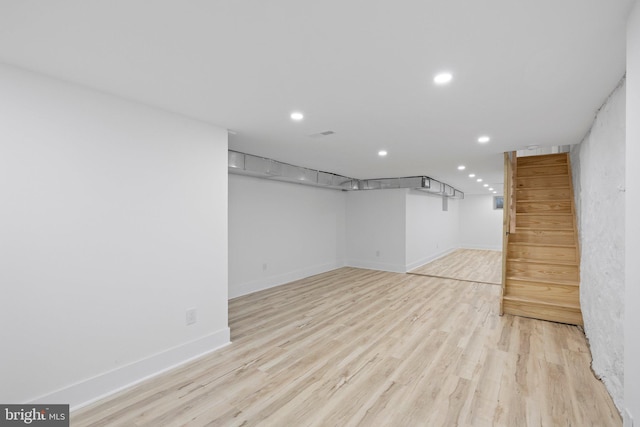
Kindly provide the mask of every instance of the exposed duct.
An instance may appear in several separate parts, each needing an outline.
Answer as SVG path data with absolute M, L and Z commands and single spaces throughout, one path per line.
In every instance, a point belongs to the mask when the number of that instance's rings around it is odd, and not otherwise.
M 460 199 L 464 198 L 464 193 L 446 184 L 426 176 L 418 176 L 361 180 L 321 171 L 288 164 L 271 159 L 230 150 L 228 150 L 228 167 L 229 173 L 259 177 L 268 179 L 301 184 L 346 191 L 381 189 L 392 189 L 405 188 L 423 191 L 431 194 Z

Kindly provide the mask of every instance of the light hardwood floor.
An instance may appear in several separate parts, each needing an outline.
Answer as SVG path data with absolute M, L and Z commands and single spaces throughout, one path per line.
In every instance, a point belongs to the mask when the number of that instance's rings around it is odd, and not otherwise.
M 501 285 L 502 279 L 502 251 L 467 249 L 459 249 L 447 255 L 415 269 L 409 273 L 416 274 L 467 281 L 480 282 Z
M 72 414 L 71 426 L 388 426 L 621 426 L 621 420 L 602 384 L 594 378 L 589 367 L 591 358 L 583 334 L 578 327 L 506 315 L 498 316 L 500 286 L 351 268 L 344 268 L 232 300 L 229 309 L 233 344 L 189 364 Z

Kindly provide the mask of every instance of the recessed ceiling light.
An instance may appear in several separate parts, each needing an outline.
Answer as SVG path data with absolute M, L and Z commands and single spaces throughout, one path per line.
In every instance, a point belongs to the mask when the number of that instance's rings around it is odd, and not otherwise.
M 458 170 L 463 170 L 467 168 L 463 165 L 459 165 L 458 168 Z
M 472 173 L 468 175 L 470 178 L 474 178 L 476 175 Z
M 380 150 L 378 153 L 379 156 L 382 157 L 386 156 L 388 154 L 386 150 Z
M 493 191 L 495 189 L 493 188 L 489 188 L 489 191 Z
M 487 184 L 483 184 L 483 187 L 487 187 L 490 185 Z
M 299 121 L 303 119 L 304 117 L 304 115 L 300 112 L 292 112 L 290 116 L 291 119 L 295 121 Z
M 449 83 L 452 79 L 452 74 L 448 72 L 438 73 L 434 78 L 434 83 L 438 85 L 443 85 Z
M 493 191 L 493 194 L 497 194 L 497 191 Z
M 490 137 L 488 136 L 481 136 L 478 138 L 478 142 L 481 143 L 486 143 L 490 141 Z
M 484 179 L 479 178 L 475 181 L 480 182 L 484 181 L 482 180 Z

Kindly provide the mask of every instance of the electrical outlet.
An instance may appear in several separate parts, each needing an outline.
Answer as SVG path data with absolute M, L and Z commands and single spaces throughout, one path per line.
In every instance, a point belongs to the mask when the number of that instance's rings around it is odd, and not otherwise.
M 196 308 L 186 309 L 186 325 L 191 325 L 196 323 L 197 321 L 197 313 Z

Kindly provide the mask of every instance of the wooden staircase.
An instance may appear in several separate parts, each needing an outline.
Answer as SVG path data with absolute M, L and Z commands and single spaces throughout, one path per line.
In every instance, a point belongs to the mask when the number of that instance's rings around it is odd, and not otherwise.
M 512 153 L 509 162 L 513 171 L 505 182 L 505 240 L 503 250 L 503 293 L 501 307 L 503 313 L 577 325 L 583 324 L 579 298 L 580 264 L 570 163 L 567 153 L 522 157 L 517 157 Z M 512 190 L 507 194 L 509 186 Z

